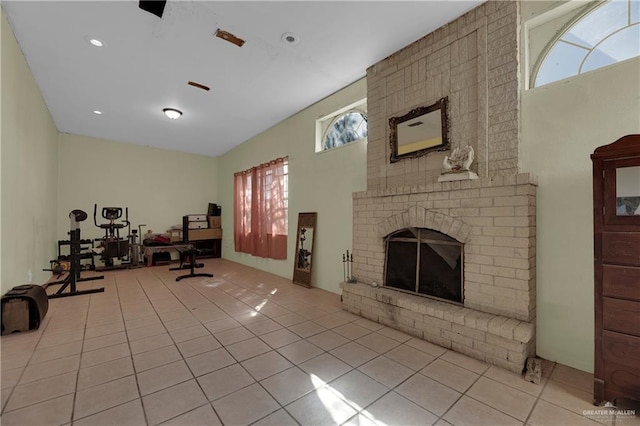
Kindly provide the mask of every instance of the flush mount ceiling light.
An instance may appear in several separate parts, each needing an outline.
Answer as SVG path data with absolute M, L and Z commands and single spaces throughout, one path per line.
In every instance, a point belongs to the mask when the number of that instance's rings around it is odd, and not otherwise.
M 98 110 L 93 110 L 93 113 L 97 115 L 101 115 L 103 114 L 102 111 Z
M 164 108 L 163 111 L 166 116 L 171 119 L 178 119 L 183 113 L 179 110 L 172 108 Z
M 281 35 L 281 39 L 283 43 L 290 44 L 295 44 L 299 41 L 299 37 L 295 34 L 290 32 L 286 32 Z
M 89 43 L 96 47 L 103 47 L 104 45 L 104 44 L 101 40 L 94 38 L 90 38 L 89 41 Z

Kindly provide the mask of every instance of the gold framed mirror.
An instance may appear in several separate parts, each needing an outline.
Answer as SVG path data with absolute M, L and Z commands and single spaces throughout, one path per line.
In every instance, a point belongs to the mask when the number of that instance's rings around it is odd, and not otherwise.
M 299 213 L 298 218 L 298 224 L 296 236 L 296 246 L 294 260 L 293 283 L 301 285 L 310 288 L 311 284 L 313 261 L 314 245 L 316 230 L 317 212 L 311 212 L 309 213 Z
M 422 156 L 432 151 L 441 151 L 450 149 L 448 134 L 448 97 L 443 97 L 432 105 L 416 108 L 401 116 L 389 118 L 389 141 L 391 150 L 390 161 L 392 163 L 408 158 L 414 158 Z

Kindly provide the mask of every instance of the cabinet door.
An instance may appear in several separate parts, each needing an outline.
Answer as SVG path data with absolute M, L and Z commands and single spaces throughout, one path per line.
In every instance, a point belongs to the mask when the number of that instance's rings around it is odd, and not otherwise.
M 631 267 L 612 265 L 603 265 L 602 292 L 603 296 L 606 296 L 640 302 L 640 268 L 636 267 Z
M 603 264 L 614 265 L 627 265 L 636 267 L 640 266 L 640 232 L 602 232 L 602 260 Z
M 636 397 L 640 396 L 640 338 L 623 334 L 608 331 L 604 331 L 603 336 L 603 356 L 607 361 L 604 367 L 604 374 L 607 379 L 606 385 L 609 392 L 613 392 L 616 395 L 628 395 L 632 397 Z
M 640 157 L 635 157 L 618 160 L 606 161 L 603 168 L 604 188 L 604 226 L 611 225 L 634 226 L 640 226 Z

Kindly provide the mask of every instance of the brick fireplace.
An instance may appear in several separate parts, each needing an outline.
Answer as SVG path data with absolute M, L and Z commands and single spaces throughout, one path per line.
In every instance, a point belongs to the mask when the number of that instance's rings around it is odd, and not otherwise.
M 534 350 L 535 288 L 535 183 L 527 173 L 512 176 L 439 183 L 423 186 L 367 191 L 354 194 L 354 273 L 359 283 L 346 283 L 343 287 L 343 304 L 346 309 L 361 316 L 380 322 L 424 339 L 514 371 L 521 371 L 525 360 Z M 462 305 L 448 303 L 384 287 L 385 236 L 405 228 L 425 228 L 437 231 L 463 243 L 464 259 L 464 299 Z
M 367 190 L 353 195 L 354 273 L 358 283 L 343 283 L 343 307 L 351 312 L 476 358 L 518 372 L 522 370 L 527 357 L 535 354 L 535 227 L 536 179 L 519 169 L 519 2 L 489 1 L 451 23 L 426 36 L 368 69 L 367 74 L 369 124 Z M 449 237 L 462 245 L 463 301 L 456 304 L 401 291 L 385 285 L 385 262 L 386 238 L 401 230 L 428 229 Z M 444 96 L 449 96 L 450 137 L 452 148 L 470 146 L 476 151 L 476 162 L 471 166 L 480 179 L 438 182 L 444 156 L 451 152 L 438 152 L 393 163 L 389 163 L 388 120 L 419 106 L 427 105 Z

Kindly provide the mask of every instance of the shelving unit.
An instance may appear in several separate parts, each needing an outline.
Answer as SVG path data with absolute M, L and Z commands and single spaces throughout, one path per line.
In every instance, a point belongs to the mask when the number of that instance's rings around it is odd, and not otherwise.
M 80 258 L 81 262 L 84 260 L 88 260 L 91 262 L 85 262 L 81 264 L 82 269 L 89 270 L 95 270 L 95 263 L 93 251 L 94 245 L 94 241 L 90 239 L 80 239 L 81 249 Z M 66 261 L 70 259 L 70 248 L 68 254 L 63 254 L 63 247 L 71 245 L 70 240 L 58 240 L 58 252 L 57 261 Z
M 192 244 L 201 253 L 197 256 L 200 258 L 220 258 L 221 254 L 222 228 L 209 226 L 219 224 L 219 215 L 217 220 L 211 220 L 216 216 L 198 215 L 187 215 L 183 217 L 183 242 Z

